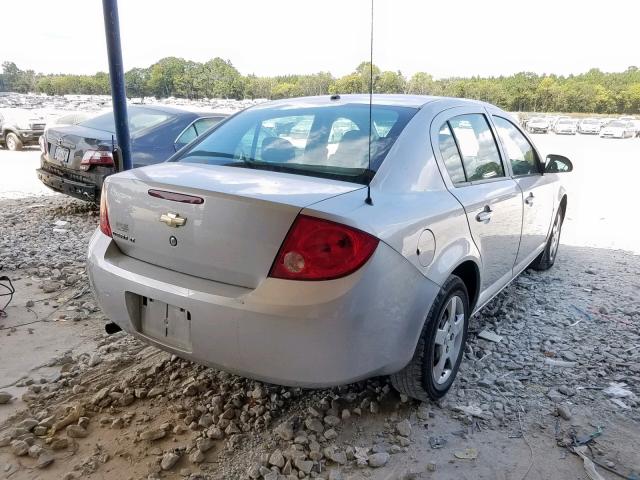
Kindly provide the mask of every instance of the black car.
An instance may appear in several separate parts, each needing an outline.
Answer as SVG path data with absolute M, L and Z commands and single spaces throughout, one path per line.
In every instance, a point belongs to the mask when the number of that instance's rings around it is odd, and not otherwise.
M 113 113 L 109 112 L 81 122 L 75 125 L 49 127 L 44 133 L 41 143 L 41 168 L 37 170 L 38 177 L 48 187 L 59 192 L 88 201 L 98 202 L 104 178 L 120 169 L 120 159 L 115 141 L 115 126 Z M 128 106 L 128 112 L 132 154 L 132 163 L 134 168 L 162 162 L 185 145 L 225 118 L 224 114 L 193 112 L 162 106 Z
M 0 146 L 4 146 L 11 151 L 15 151 L 22 150 L 23 146 L 37 145 L 39 137 L 43 134 L 45 127 L 45 121 L 43 117 L 34 114 L 28 111 L 8 110 L 4 112 L 0 112 Z

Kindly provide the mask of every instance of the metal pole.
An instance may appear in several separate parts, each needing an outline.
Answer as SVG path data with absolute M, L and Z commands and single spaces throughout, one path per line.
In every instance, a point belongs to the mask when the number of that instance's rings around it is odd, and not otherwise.
M 116 132 L 116 139 L 122 155 L 122 170 L 127 170 L 132 168 L 131 157 L 131 147 L 128 121 L 123 63 L 122 58 L 117 0 L 102 0 L 109 66 L 111 89 Z

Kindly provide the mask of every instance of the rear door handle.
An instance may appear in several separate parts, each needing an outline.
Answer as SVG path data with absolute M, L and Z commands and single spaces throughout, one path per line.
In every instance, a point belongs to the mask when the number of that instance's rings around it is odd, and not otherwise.
M 529 197 L 528 195 L 525 199 L 525 202 L 527 205 L 532 206 L 534 202 L 534 196 L 532 192 L 530 192 Z
M 489 205 L 486 205 L 482 211 L 476 215 L 476 220 L 479 222 L 488 222 L 491 218 L 493 212 L 490 207 Z

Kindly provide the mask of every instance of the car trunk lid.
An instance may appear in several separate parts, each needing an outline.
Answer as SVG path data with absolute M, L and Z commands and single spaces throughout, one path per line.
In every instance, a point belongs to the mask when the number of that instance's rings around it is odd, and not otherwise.
M 81 161 L 86 151 L 91 150 L 106 149 L 110 150 L 112 139 L 112 133 L 85 127 L 78 125 L 56 127 L 50 128 L 45 132 L 46 161 L 58 167 L 71 170 L 82 171 L 80 167 Z
M 226 283 L 254 289 L 267 275 L 279 249 L 291 225 L 301 209 L 314 203 L 361 188 L 358 184 L 291 174 L 231 167 L 170 162 L 128 171 L 109 178 L 107 191 L 108 213 L 114 240 L 124 254 L 146 262 L 179 272 Z M 171 193 L 189 196 L 201 203 L 188 203 L 171 199 Z

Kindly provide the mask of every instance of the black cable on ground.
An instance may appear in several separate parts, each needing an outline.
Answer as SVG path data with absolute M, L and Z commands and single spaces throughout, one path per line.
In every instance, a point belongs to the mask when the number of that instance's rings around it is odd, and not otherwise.
M 7 317 L 6 309 L 12 300 L 15 292 L 15 289 L 9 277 L 5 276 L 0 276 L 0 287 L 2 287 L 7 291 L 0 293 L 0 297 L 5 296 L 9 296 L 9 300 L 5 303 L 3 307 L 0 308 L 0 318 Z M 9 282 L 7 284 L 2 282 Z

